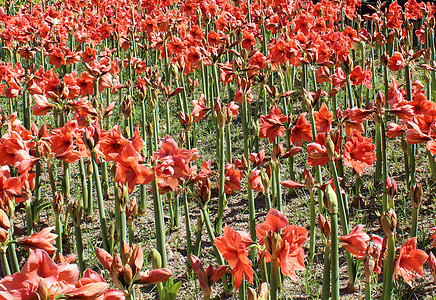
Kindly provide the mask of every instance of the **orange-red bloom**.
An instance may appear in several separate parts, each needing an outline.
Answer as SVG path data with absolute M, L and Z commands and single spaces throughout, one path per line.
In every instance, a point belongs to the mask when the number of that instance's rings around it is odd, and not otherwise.
M 215 238 L 214 244 L 222 255 L 224 259 L 228 262 L 234 277 L 234 288 L 237 290 L 241 284 L 244 277 L 249 283 L 253 284 L 253 274 L 252 263 L 248 257 L 249 253 L 249 247 L 252 243 L 251 239 L 247 233 L 232 230 L 229 226 L 225 225 L 223 237 Z
M 396 51 L 392 54 L 394 55 L 388 59 L 388 68 L 392 71 L 397 71 L 401 69 L 405 66 L 405 63 L 403 55 L 400 52 Z
M 313 114 L 315 120 L 316 128 L 318 132 L 328 132 L 330 131 L 332 127 L 333 115 L 331 112 L 329 112 L 327 107 L 325 103 L 323 103 L 319 111 L 314 111 Z
M 376 146 L 371 142 L 371 138 L 367 138 L 362 136 L 358 131 L 353 131 L 352 136 L 348 137 L 343 154 L 344 164 L 355 169 L 359 176 L 363 176 L 363 168 L 371 166 L 376 159 L 374 151 Z
M 52 254 L 58 249 L 53 246 L 54 242 L 58 235 L 50 232 L 55 227 L 46 227 L 39 232 L 31 234 L 31 235 L 25 238 L 18 240 L 18 243 L 26 248 L 31 249 L 40 249 L 45 250 L 48 254 Z
M 277 136 L 283 136 L 284 130 L 283 124 L 287 121 L 288 117 L 284 115 L 281 115 L 281 111 L 275 104 L 269 115 L 262 115 L 260 118 L 261 127 L 259 133 L 259 137 L 264 138 L 268 138 L 272 144 Z
M 195 274 L 197 274 L 200 283 L 200 287 L 202 291 L 204 297 L 211 295 L 212 291 L 212 285 L 218 281 L 226 272 L 226 266 L 221 265 L 216 269 L 211 265 L 205 270 L 199 258 L 192 254 L 190 256 L 192 268 Z
M 306 116 L 307 113 L 301 113 L 294 122 L 294 125 L 291 132 L 290 137 L 290 141 L 291 143 L 295 143 L 296 146 L 301 146 L 303 141 L 311 142 L 312 140 L 312 125 L 307 121 Z
M 428 255 L 422 250 L 416 249 L 417 242 L 417 238 L 413 237 L 405 242 L 401 247 L 399 254 L 396 258 L 395 267 L 395 279 L 397 279 L 398 275 L 402 277 L 408 285 L 412 285 L 413 278 L 418 278 L 422 277 L 423 273 L 423 264 L 428 260 Z
M 364 225 L 359 224 L 350 233 L 344 236 L 339 236 L 339 241 L 352 255 L 357 257 L 357 259 L 361 259 L 364 257 L 366 249 L 367 249 L 368 243 L 371 239 L 368 234 L 362 231 Z
M 256 234 L 259 240 L 259 244 L 264 245 L 267 241 L 268 234 L 276 234 L 280 235 L 281 241 L 281 245 L 274 245 L 272 248 L 272 253 L 267 250 L 265 258 L 269 263 L 272 258 L 276 258 L 279 266 L 283 275 L 287 276 L 294 280 L 298 279 L 295 271 L 305 269 L 304 260 L 304 251 L 302 247 L 307 238 L 308 234 L 307 230 L 301 226 L 289 225 L 288 221 L 284 215 L 279 211 L 271 208 L 266 217 L 266 222 L 263 223 L 256 226 Z

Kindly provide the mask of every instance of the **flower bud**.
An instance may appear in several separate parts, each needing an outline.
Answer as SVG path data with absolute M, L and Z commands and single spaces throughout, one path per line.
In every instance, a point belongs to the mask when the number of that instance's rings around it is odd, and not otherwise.
M 37 290 L 37 294 L 41 300 L 46 300 L 50 299 L 50 294 L 47 286 L 43 280 L 39 280 Z
M 280 251 L 282 247 L 282 239 L 280 235 L 272 231 L 268 231 L 265 236 L 264 239 L 265 245 L 267 250 L 270 254 L 271 256 L 271 260 L 277 260 L 280 254 Z
M 262 169 L 260 175 L 261 176 L 262 184 L 265 190 L 265 194 L 268 194 L 270 189 L 271 183 L 270 174 L 269 176 L 266 170 Z M 267 168 L 271 166 L 269 165 L 268 165 Z
M 320 229 L 322 234 L 328 238 L 326 239 L 329 239 L 331 235 L 331 225 L 329 221 L 325 219 L 325 218 L 322 214 L 318 214 L 318 225 Z
M 370 283 L 371 279 L 371 275 L 373 274 L 376 264 L 375 260 L 374 259 L 371 255 L 366 255 L 364 261 L 364 265 L 365 281 L 366 283 Z
M 160 269 L 162 266 L 162 261 L 161 254 L 155 249 L 153 249 L 152 254 L 152 261 L 153 269 Z
M 277 161 L 279 160 L 281 156 L 285 153 L 283 145 L 280 143 L 276 143 L 273 148 L 271 155 L 272 160 Z
M 313 189 L 314 185 L 314 179 L 311 173 L 308 169 L 305 169 L 303 173 L 303 174 L 305 181 L 306 188 L 310 191 Z
M 327 205 L 330 214 L 337 214 L 338 212 L 338 200 L 336 194 L 336 193 L 329 183 L 326 188 L 325 194 L 327 198 Z
M 62 211 L 64 203 L 63 198 L 64 197 L 60 194 L 56 194 L 52 201 L 52 206 L 56 216 L 59 217 Z
M 332 162 L 334 161 L 335 147 L 334 143 L 330 137 L 328 136 L 326 136 L 326 138 L 325 143 L 329 158 Z
M 419 184 L 415 184 L 411 186 L 410 193 L 412 204 L 415 209 L 418 209 L 420 206 L 422 202 L 423 190 L 421 185 Z
M 224 128 L 225 123 L 226 119 L 227 109 L 226 111 L 225 107 L 222 107 L 219 97 L 218 96 L 215 100 L 215 103 L 213 107 L 213 110 L 216 117 L 217 123 L 219 128 Z
M 397 217 L 395 211 L 392 209 L 388 210 L 390 211 L 385 211 L 382 216 L 381 219 L 381 226 L 387 237 L 389 237 L 393 236 L 397 225 Z

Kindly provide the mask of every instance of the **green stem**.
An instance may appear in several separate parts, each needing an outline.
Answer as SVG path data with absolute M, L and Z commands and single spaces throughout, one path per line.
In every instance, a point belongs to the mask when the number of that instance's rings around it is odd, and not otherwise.
M 188 264 L 188 268 L 189 266 L 190 268 L 191 264 L 190 256 L 192 252 L 192 245 L 191 228 L 189 212 L 188 200 L 188 196 L 186 192 L 183 192 L 184 210 L 185 217 L 186 235 L 187 250 L 187 254 L 188 260 L 187 258 Z
M 56 248 L 58 249 L 58 253 L 62 254 L 62 224 L 61 220 L 60 215 L 56 215 L 55 218 L 55 230 L 57 235 L 58 235 L 56 239 Z
M 19 266 L 18 259 L 16 251 L 16 247 L 14 243 L 11 243 L 8 248 L 8 251 L 11 264 L 12 273 L 16 273 L 20 272 L 20 268 Z
M 330 248 L 331 248 L 330 241 L 328 241 L 325 248 L 324 259 L 323 279 L 321 300 L 328 300 L 330 295 L 330 280 L 331 264 L 330 255 L 331 257 Z
M 418 220 L 419 208 L 412 207 L 412 221 L 411 234 L 410 232 L 411 237 L 416 237 L 417 235 Z
M 88 188 L 86 178 L 86 172 L 83 158 L 80 158 L 79 163 L 79 170 L 80 170 L 79 174 L 82 188 L 83 208 L 86 211 L 88 207 Z
M 33 226 L 34 220 L 33 222 L 32 205 L 30 201 L 31 200 L 27 200 L 26 202 L 25 200 L 26 219 L 27 231 L 27 235 L 31 235 L 33 232 Z
M 388 237 L 388 250 L 387 248 L 388 253 L 387 258 L 384 262 L 384 268 L 385 276 L 383 284 L 383 299 L 386 300 L 390 300 L 392 299 L 393 291 L 393 278 L 394 271 L 395 249 L 395 236 L 393 235 Z
M 365 300 L 371 300 L 372 296 L 371 298 L 371 282 L 365 282 Z
M 75 226 L 74 228 L 74 232 L 75 236 L 78 262 L 80 274 L 83 274 L 84 270 L 86 269 L 84 261 L 84 253 L 82 237 L 81 230 L 80 226 Z
M 336 300 L 340 299 L 339 288 L 339 261 L 338 244 L 339 246 L 338 237 L 338 226 L 337 213 L 331 213 L 331 230 L 332 228 L 331 235 L 331 299 Z
M 310 189 L 310 238 L 309 258 L 309 261 L 313 262 L 315 251 L 315 243 L 316 239 L 315 228 L 315 205 L 313 189 Z
M 109 244 L 107 227 L 106 223 L 106 219 L 104 203 L 102 188 L 100 180 L 99 171 L 98 165 L 97 164 L 96 155 L 94 151 L 91 151 L 91 156 L 93 171 L 93 178 L 95 183 L 97 194 L 97 200 L 99 212 L 100 225 L 101 227 L 103 242 L 103 249 L 109 252 L 110 251 Z
M 218 148 L 219 154 L 218 152 L 219 164 L 218 162 L 219 168 L 219 183 L 218 206 L 218 213 L 216 221 L 215 231 L 217 235 L 220 235 L 222 229 L 223 213 L 225 205 L 226 200 L 225 189 L 225 156 L 224 133 L 224 127 L 219 127 L 219 143 Z
M 158 184 L 156 178 L 152 182 L 152 188 L 153 198 L 154 212 L 156 231 L 156 241 L 157 249 L 161 255 L 162 259 L 162 267 L 165 268 L 168 266 L 167 259 L 166 248 L 165 243 L 166 245 L 166 239 L 164 223 L 164 219 L 162 203 L 159 192 Z
M 0 253 L 1 263 L 3 273 L 5 276 L 10 275 L 11 275 L 11 272 L 9 266 L 9 262 L 8 262 L 6 254 L 5 249 L 1 248 L 3 249 L 0 249 Z
M 243 274 L 242 282 L 239 288 L 239 300 L 246 300 L 246 284 L 245 277 Z
M 270 277 L 271 295 L 271 300 L 278 300 L 278 294 L 279 276 L 280 276 L 279 272 L 278 263 L 276 259 L 271 259 L 271 273 Z

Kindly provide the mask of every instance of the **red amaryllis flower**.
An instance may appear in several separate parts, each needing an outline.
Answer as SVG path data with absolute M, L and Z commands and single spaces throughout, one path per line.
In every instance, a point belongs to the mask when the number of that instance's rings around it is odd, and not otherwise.
M 258 169 L 251 171 L 249 177 L 249 184 L 252 190 L 256 190 L 259 192 L 263 192 L 264 188 L 262 183 L 262 179 L 260 173 L 262 172 Z
M 323 103 L 319 111 L 314 111 L 313 114 L 315 120 L 316 128 L 318 132 L 328 132 L 330 131 L 332 127 L 333 115 L 331 112 L 329 112 L 327 107 L 325 103 Z
M 347 250 L 349 252 L 358 259 L 362 259 L 364 257 L 367 247 L 368 243 L 371 239 L 368 234 L 362 231 L 364 225 L 358 225 L 347 235 L 339 237 L 339 241 Z
M 18 300 L 39 299 L 43 296 L 51 299 L 75 289 L 75 284 L 78 282 L 79 272 L 77 265 L 66 263 L 56 264 L 45 251 L 36 248 L 29 256 L 26 262 L 20 272 L 4 277 L 0 282 L 1 289 L 6 292 L 12 295 L 12 299 Z M 42 291 L 45 295 L 39 295 Z
M 353 85 L 365 85 L 368 89 L 372 89 L 371 83 L 372 79 L 372 72 L 367 68 L 363 71 L 361 66 L 359 65 L 355 67 L 354 67 L 351 73 L 350 74 L 350 79 Z
M 352 135 L 348 138 L 345 147 L 343 155 L 345 165 L 349 167 L 353 167 L 360 176 L 362 176 L 364 167 L 368 167 L 372 165 L 376 158 L 374 151 L 376 146 L 371 142 L 371 138 L 366 138 L 361 135 L 358 131 L 353 131 Z
M 135 149 L 132 142 L 128 142 L 123 148 L 119 154 L 112 154 L 113 160 L 117 162 L 117 165 L 115 177 L 115 181 L 123 185 L 127 185 L 130 194 L 132 192 L 136 184 L 147 184 L 154 180 L 155 175 L 151 169 L 142 164 L 143 159 L 140 155 Z
M 267 246 L 267 250 L 265 258 L 268 263 L 272 259 L 276 259 L 283 275 L 287 276 L 294 280 L 298 279 L 295 271 L 305 269 L 304 260 L 304 251 L 302 247 L 307 238 L 308 234 L 307 230 L 301 226 L 289 225 L 288 221 L 284 215 L 279 211 L 271 208 L 266 217 L 266 222 L 256 226 L 256 234 L 261 245 L 266 244 Z M 280 235 L 280 238 L 272 239 L 268 238 L 273 234 Z M 278 241 L 276 245 L 271 245 L 272 240 L 276 240 Z
M 260 118 L 261 127 L 259 133 L 259 137 L 264 138 L 268 138 L 272 144 L 277 136 L 283 136 L 284 130 L 283 124 L 288 120 L 288 117 L 284 115 L 281 115 L 281 111 L 275 104 L 269 115 L 262 115 Z
M 193 100 L 192 103 L 194 108 L 191 114 L 194 118 L 194 122 L 197 122 L 205 118 L 206 114 L 211 109 L 205 106 L 205 95 L 203 94 L 201 94 L 201 96 L 199 100 Z
M 301 113 L 294 122 L 294 125 L 291 132 L 290 137 L 290 141 L 291 143 L 295 143 L 296 146 L 301 146 L 303 141 L 311 142 L 312 140 L 312 129 L 311 124 L 307 122 L 306 115 L 308 113 Z
M 405 66 L 405 63 L 403 55 L 400 52 L 396 51 L 392 54 L 394 55 L 388 59 L 388 68 L 392 71 L 397 71 L 401 69 Z
M 308 153 L 308 155 L 307 162 L 308 166 L 321 166 L 326 164 L 329 162 L 329 158 L 326 146 L 325 147 L 325 142 L 326 134 L 324 133 L 319 133 L 316 138 L 314 143 L 312 143 L 308 144 L 306 149 Z
M 211 265 L 205 270 L 199 258 L 191 254 L 190 258 L 191 260 L 192 269 L 198 277 L 200 283 L 200 287 L 202 291 L 204 298 L 211 295 L 212 291 L 212 285 L 218 281 L 225 273 L 227 268 L 225 265 L 221 265 L 216 269 Z
M 422 277 L 423 273 L 423 264 L 428 260 L 428 255 L 422 250 L 416 249 L 417 242 L 417 238 L 413 237 L 405 242 L 401 247 L 399 254 L 396 258 L 395 265 L 395 279 L 397 279 L 398 275 L 402 277 L 407 284 L 412 285 L 413 278 L 418 278 Z
M 241 189 L 240 182 L 242 178 L 243 174 L 243 172 L 239 170 L 234 168 L 235 167 L 231 164 L 227 163 L 225 167 L 226 172 L 225 175 L 225 189 L 227 194 L 231 194 L 234 191 L 238 191 Z
M 38 232 L 34 233 L 27 237 L 19 240 L 17 242 L 24 247 L 30 249 L 40 249 L 45 250 L 48 254 L 52 254 L 56 252 L 57 248 L 53 246 L 54 242 L 58 235 L 50 232 L 55 227 L 47 227 Z
M 292 180 L 285 180 L 280 182 L 281 185 L 287 188 L 291 188 L 292 189 L 305 187 L 305 185 L 294 181 Z
M 248 257 L 249 253 L 249 246 L 253 243 L 248 233 L 232 230 L 229 226 L 225 225 L 223 237 L 214 238 L 214 244 L 227 262 L 232 270 L 232 273 L 234 277 L 234 288 L 237 290 L 241 284 L 244 276 L 249 283 L 253 284 L 253 275 L 252 264 Z

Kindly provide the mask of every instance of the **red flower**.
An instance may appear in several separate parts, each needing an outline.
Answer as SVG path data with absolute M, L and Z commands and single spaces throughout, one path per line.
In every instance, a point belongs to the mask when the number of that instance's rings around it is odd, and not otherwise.
M 231 194 L 234 191 L 238 191 L 241 189 L 240 182 L 242 178 L 243 174 L 243 172 L 239 170 L 234 168 L 235 167 L 231 164 L 227 163 L 225 167 L 226 172 L 225 175 L 225 189 L 227 194 Z
M 412 285 L 413 278 L 420 278 L 423 274 L 423 270 L 422 266 L 428 260 L 428 256 L 423 250 L 416 249 L 417 241 L 416 237 L 413 237 L 405 242 L 401 247 L 399 255 L 396 257 L 395 268 L 395 279 L 397 279 L 398 275 L 402 277 L 408 285 Z
M 192 268 L 195 274 L 197 274 L 200 283 L 200 287 L 202 291 L 204 297 L 210 296 L 212 292 L 212 285 L 218 281 L 226 272 L 226 265 L 221 265 L 216 269 L 211 265 L 205 270 L 198 257 L 192 254 L 190 256 Z
M 259 133 L 259 137 L 264 138 L 268 138 L 272 144 L 277 136 L 283 136 L 284 130 L 283 124 L 288 120 L 288 117 L 284 115 L 281 115 L 281 111 L 275 104 L 269 115 L 262 115 L 260 118 L 261 127 Z
M 194 118 L 194 122 L 197 122 L 205 118 L 206 114 L 211 109 L 205 106 L 205 95 L 203 94 L 201 94 L 201 96 L 199 100 L 193 100 L 192 103 L 194 108 L 191 114 Z
M 319 133 L 316 138 L 314 143 L 312 143 L 308 144 L 306 149 L 308 153 L 308 155 L 307 162 L 308 166 L 321 166 L 326 164 L 329 162 L 329 158 L 326 146 L 325 145 L 325 140 L 326 134 L 324 133 Z
M 266 217 L 266 222 L 256 226 L 256 234 L 259 240 L 260 245 L 267 243 L 267 250 L 265 258 L 268 263 L 272 259 L 276 259 L 283 275 L 287 276 L 294 280 L 298 279 L 294 271 L 305 269 L 304 260 L 304 251 L 302 247 L 307 238 L 308 234 L 307 230 L 301 226 L 289 225 L 288 221 L 284 215 L 279 211 L 271 208 Z M 279 244 L 275 245 L 270 245 L 272 239 L 268 237 L 273 234 L 281 235 L 277 240 Z
M 388 59 L 388 68 L 392 71 L 397 71 L 401 69 L 405 66 L 405 63 L 403 55 L 400 52 L 396 51 L 392 54 L 394 55 Z
M 115 181 L 120 184 L 128 186 L 129 193 L 132 192 L 136 184 L 147 184 L 154 180 L 155 175 L 151 169 L 142 164 L 143 159 L 140 155 L 135 149 L 132 143 L 128 142 L 123 148 L 119 154 L 112 154 L 113 160 L 117 162 L 117 165 L 115 177 Z
M 259 192 L 263 192 L 264 188 L 262 183 L 261 174 L 260 176 L 261 171 L 258 169 L 251 171 L 249 177 L 249 184 L 252 190 L 256 190 Z
M 56 252 L 57 248 L 53 246 L 54 242 L 58 235 L 50 232 L 55 227 L 47 227 L 38 232 L 34 233 L 27 237 L 19 240 L 17 242 L 24 247 L 30 249 L 40 249 L 45 250 L 48 254 L 52 254 Z
M 238 232 L 225 225 L 223 237 L 215 238 L 214 244 L 222 255 L 224 259 L 228 262 L 234 277 L 234 288 L 237 290 L 241 284 L 244 276 L 249 283 L 253 284 L 253 275 L 252 264 L 248 257 L 249 253 L 249 247 L 252 242 L 248 234 L 244 232 Z
M 362 231 L 364 225 L 358 225 L 347 235 L 339 237 L 339 241 L 347 250 L 349 252 L 358 259 L 362 259 L 364 257 L 367 247 L 368 243 L 371 239 L 368 234 Z
M 328 132 L 330 131 L 332 127 L 333 115 L 331 112 L 329 112 L 327 107 L 325 103 L 323 103 L 319 111 L 320 112 L 314 111 L 313 114 L 315 120 L 316 128 L 318 132 Z
M 349 167 L 353 167 L 360 176 L 362 176 L 364 167 L 368 167 L 372 165 L 376 158 L 374 151 L 376 146 L 371 142 L 371 138 L 366 138 L 361 135 L 358 131 L 353 131 L 352 135 L 348 138 L 345 147 L 343 155 L 345 165 Z
M 296 146 L 301 146 L 303 141 L 311 142 L 312 140 L 312 127 L 310 123 L 306 120 L 306 114 L 308 113 L 301 113 L 294 122 L 294 125 L 291 132 L 290 137 L 290 141 L 291 143 L 295 143 Z

